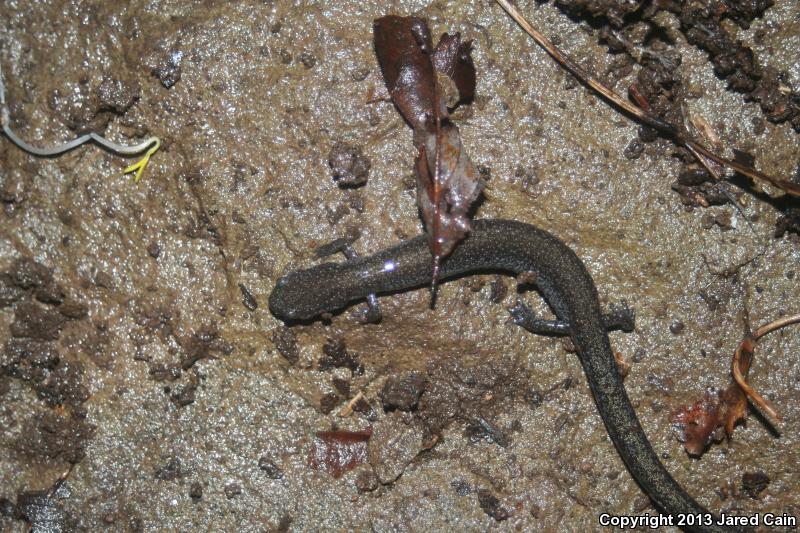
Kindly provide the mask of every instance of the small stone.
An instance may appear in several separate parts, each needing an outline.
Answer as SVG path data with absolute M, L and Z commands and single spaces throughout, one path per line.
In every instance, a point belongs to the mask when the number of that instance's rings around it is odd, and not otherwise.
M 147 246 L 147 252 L 152 258 L 156 259 L 160 256 L 162 248 L 160 244 L 154 241 Z
M 317 59 L 311 52 L 305 51 L 301 53 L 301 54 L 299 59 L 304 66 L 309 69 L 313 68 L 317 64 Z
M 280 467 L 279 467 L 272 461 L 266 456 L 262 456 L 259 460 L 258 465 L 261 470 L 271 479 L 275 479 L 275 480 L 283 478 L 284 474 Z
M 229 483 L 224 488 L 224 492 L 227 499 L 231 499 L 238 495 L 242 494 L 242 490 L 241 486 L 235 483 Z
M 367 465 L 363 465 L 358 468 L 355 480 L 355 484 L 359 492 L 361 493 L 374 491 L 379 485 L 377 476 L 371 466 Z
M 674 335 L 678 335 L 683 332 L 684 328 L 685 330 L 685 325 L 682 321 L 676 320 L 677 321 L 673 321 L 670 325 L 670 332 Z
M 364 155 L 361 147 L 346 143 L 340 142 L 334 145 L 328 155 L 328 162 L 333 174 L 334 181 L 341 187 L 356 187 L 366 184 L 371 166 L 370 160 Z
M 742 488 L 751 498 L 756 499 L 762 491 L 764 491 L 771 481 L 767 474 L 761 471 L 755 472 L 747 472 L 742 475 Z
M 189 496 L 193 501 L 197 502 L 202 498 L 203 490 L 202 484 L 198 482 L 193 482 L 190 488 Z
M 397 409 L 405 411 L 413 410 L 417 405 L 418 401 L 425 389 L 427 382 L 426 378 L 422 373 L 411 371 L 390 376 L 385 383 L 379 394 L 385 410 Z

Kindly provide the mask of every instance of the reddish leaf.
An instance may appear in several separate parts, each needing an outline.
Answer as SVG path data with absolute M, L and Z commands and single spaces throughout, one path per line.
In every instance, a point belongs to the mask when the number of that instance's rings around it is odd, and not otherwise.
M 470 231 L 469 209 L 484 188 L 477 171 L 462 146 L 458 128 L 450 122 L 444 92 L 438 81 L 438 74 L 452 79 L 459 93 L 458 104 L 472 101 L 475 90 L 475 71 L 470 54 L 471 42 L 462 43 L 459 34 L 452 35 L 444 34 L 434 50 L 426 20 L 414 17 L 385 16 L 374 22 L 375 50 L 390 94 L 396 106 L 414 131 L 414 143 L 419 152 L 415 165 L 417 177 L 418 202 L 434 259 L 433 282 L 437 280 L 439 264 Z
M 713 434 L 719 423 L 720 410 L 719 405 L 719 395 L 708 391 L 703 399 L 690 406 L 682 406 L 674 411 L 670 420 L 676 425 L 679 431 L 679 440 L 684 443 L 685 450 L 692 456 L 700 456 L 712 441 L 719 441 L 718 434 Z
M 476 73 L 471 56 L 471 41 L 461 42 L 459 33 L 452 35 L 446 34 L 442 35 L 432 57 L 434 68 L 437 72 L 444 74 L 453 80 L 459 93 L 459 99 L 458 104 L 469 104 L 474 98 L 476 83 Z
M 367 445 L 372 433 L 371 428 L 364 431 L 353 432 L 343 431 L 332 431 L 318 432 L 311 444 L 309 452 L 309 464 L 313 469 L 325 471 L 336 478 L 353 469 L 367 460 Z
M 433 47 L 426 20 L 414 17 L 385 16 L 374 21 L 374 41 L 376 53 L 386 84 L 393 101 L 409 124 L 415 131 L 434 127 L 436 94 L 434 67 L 430 57 Z
M 416 163 L 417 172 L 418 202 L 427 228 L 431 227 L 438 207 L 438 236 L 429 234 L 435 256 L 445 257 L 450 254 L 457 243 L 464 238 L 471 228 L 468 212 L 471 205 L 477 198 L 483 187 L 477 171 L 466 152 L 463 150 L 457 128 L 449 122 L 442 126 L 438 141 L 440 153 L 439 184 L 443 194 L 437 199 L 433 193 L 434 180 L 431 179 L 431 169 L 435 167 L 437 137 L 433 135 L 427 137 Z
M 716 393 L 706 392 L 703 399 L 690 406 L 683 406 L 675 410 L 672 415 L 671 420 L 677 427 L 679 434 L 679 440 L 683 443 L 688 454 L 698 457 L 702 455 L 710 444 L 721 442 L 724 437 L 730 439 L 736 424 L 746 419 L 746 411 L 747 401 L 746 396 L 737 383 L 733 382 L 724 390 Z

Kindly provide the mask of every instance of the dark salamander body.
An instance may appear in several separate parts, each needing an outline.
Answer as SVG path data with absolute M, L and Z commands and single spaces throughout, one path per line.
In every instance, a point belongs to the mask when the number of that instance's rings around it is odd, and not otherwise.
M 553 235 L 528 224 L 506 220 L 477 220 L 472 232 L 441 265 L 441 279 L 478 271 L 495 270 L 517 274 L 535 272 L 537 286 L 561 322 L 568 325 L 569 334 L 577 350 L 599 411 L 612 441 L 631 474 L 660 510 L 671 515 L 709 513 L 684 491 L 663 467 L 644 433 L 623 386 L 606 331 L 594 282 L 576 254 Z M 431 280 L 431 256 L 425 235 L 372 255 L 341 263 L 325 263 L 309 269 L 292 272 L 279 279 L 269 299 L 269 307 L 276 317 L 286 320 L 310 319 L 322 313 L 337 310 L 372 293 L 396 292 L 429 284 Z M 686 529 L 690 531 L 712 532 L 733 530 L 712 525 Z

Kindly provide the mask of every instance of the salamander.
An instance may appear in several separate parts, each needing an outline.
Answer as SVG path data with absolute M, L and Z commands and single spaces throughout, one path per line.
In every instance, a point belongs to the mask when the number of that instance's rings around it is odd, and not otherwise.
M 556 315 L 558 322 L 535 319 L 526 308 L 517 307 L 513 313 L 515 322 L 534 332 L 561 331 L 571 337 L 583 367 L 600 415 L 611 439 L 631 475 L 660 510 L 673 516 L 693 514 L 711 517 L 707 510 L 694 501 L 669 474 L 658 458 L 647 438 L 626 393 L 611 347 L 595 284 L 582 262 L 574 252 L 555 236 L 534 226 L 514 220 L 475 220 L 473 231 L 441 265 L 441 280 L 473 272 L 500 271 L 535 279 L 536 285 Z M 307 320 L 324 313 L 341 309 L 372 294 L 402 291 L 423 286 L 431 282 L 431 257 L 426 236 L 422 235 L 380 252 L 339 263 L 324 263 L 308 269 L 291 272 L 279 279 L 269 298 L 269 308 L 276 317 L 288 321 Z M 685 529 L 704 532 L 735 531 L 712 524 Z

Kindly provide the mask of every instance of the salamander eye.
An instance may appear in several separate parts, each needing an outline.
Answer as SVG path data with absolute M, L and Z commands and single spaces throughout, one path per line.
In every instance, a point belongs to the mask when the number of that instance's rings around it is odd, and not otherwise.
M 276 287 L 285 287 L 288 283 L 287 277 L 285 276 L 280 278 L 279 278 L 276 283 Z

